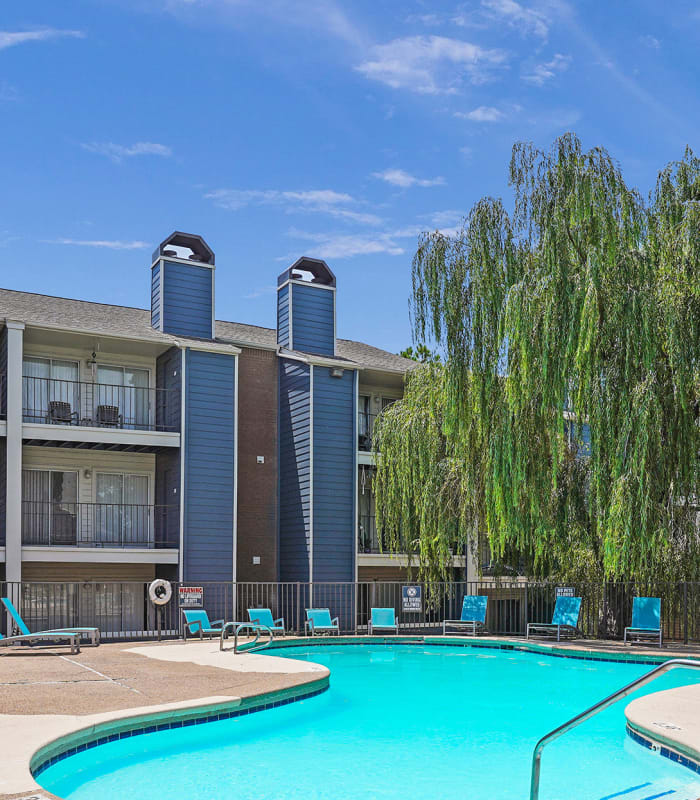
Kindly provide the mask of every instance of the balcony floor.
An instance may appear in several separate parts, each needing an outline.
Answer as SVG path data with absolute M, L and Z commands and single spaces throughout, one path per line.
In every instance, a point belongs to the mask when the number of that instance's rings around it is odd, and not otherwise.
M 51 424 L 24 423 L 22 429 L 23 442 L 25 445 L 117 450 L 129 452 L 156 452 L 162 449 L 180 446 L 180 433 L 164 431 L 144 431 L 106 427 L 87 427 Z

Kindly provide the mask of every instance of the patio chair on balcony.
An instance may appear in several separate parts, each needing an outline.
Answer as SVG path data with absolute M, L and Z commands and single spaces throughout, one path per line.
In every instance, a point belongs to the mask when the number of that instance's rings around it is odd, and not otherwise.
M 330 610 L 327 608 L 323 609 L 306 609 L 306 613 L 305 630 L 313 636 L 319 633 L 326 633 L 339 635 L 339 622 L 338 617 L 331 619 Z
M 661 599 L 654 597 L 635 597 L 633 601 L 632 624 L 624 629 L 624 644 L 631 643 L 633 639 L 638 642 L 645 638 L 651 639 L 653 644 L 658 638 L 658 646 L 662 647 L 662 632 L 660 611 L 661 607 Z
M 262 625 L 268 628 L 274 633 L 280 633 L 284 636 L 286 634 L 284 618 L 274 619 L 270 608 L 261 608 L 257 609 L 248 609 L 249 622 Z
M 25 643 L 34 644 L 38 643 L 49 644 L 64 640 L 70 645 L 70 650 L 71 654 L 80 654 L 80 634 L 68 632 L 43 633 L 14 635 L 6 637 L 0 633 L 0 646 L 9 646 L 17 644 L 21 645 Z
M 210 637 L 215 636 L 221 636 L 225 619 L 210 621 L 206 610 L 202 609 L 182 609 L 182 613 L 185 621 L 184 630 L 184 639 L 186 642 L 188 633 L 193 637 L 198 635 L 201 641 L 205 635 Z
M 446 635 L 448 626 L 459 629 L 463 629 L 468 633 L 474 635 L 485 630 L 486 615 L 488 600 L 488 596 L 477 596 L 465 595 L 463 599 L 463 603 L 460 620 L 443 620 L 443 635 Z
M 123 419 L 119 412 L 119 407 L 112 405 L 98 405 L 96 411 L 96 425 L 102 427 L 122 427 Z
M 84 636 L 90 638 L 90 644 L 94 646 L 98 646 L 100 641 L 100 628 L 83 626 L 59 628 L 31 633 L 28 627 L 10 599 L 6 597 L 1 599 L 1 601 L 9 613 L 23 636 L 29 637 L 33 636 L 52 635 L 65 638 L 71 635 Z
M 393 631 L 397 636 L 399 632 L 398 619 L 394 608 L 372 608 L 368 625 L 368 634 L 372 635 L 377 631 Z
M 54 424 L 78 424 L 78 413 L 72 411 L 71 404 L 66 401 L 48 401 L 48 422 Z
M 541 635 L 555 634 L 558 642 L 563 634 L 574 636 L 580 633 L 578 626 L 582 597 L 557 597 L 551 623 L 527 623 L 526 638 L 530 638 L 531 632 L 537 632 Z

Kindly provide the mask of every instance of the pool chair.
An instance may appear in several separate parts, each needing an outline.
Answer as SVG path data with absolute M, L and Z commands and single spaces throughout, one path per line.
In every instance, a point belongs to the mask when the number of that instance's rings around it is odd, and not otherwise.
M 632 624 L 624 629 L 624 643 L 634 640 L 639 642 L 644 637 L 651 639 L 653 644 L 658 639 L 659 648 L 662 646 L 662 634 L 660 614 L 661 602 L 660 598 L 650 597 L 635 597 L 633 601 Z
M 93 646 L 99 645 L 100 639 L 100 632 L 99 628 L 93 627 L 75 626 L 34 632 L 36 634 L 77 634 L 81 637 L 88 637 Z M 14 621 L 21 634 L 25 636 L 29 636 L 33 635 L 10 599 L 6 597 L 0 599 Z
M 338 617 L 331 619 L 330 610 L 326 608 L 324 609 L 306 609 L 305 631 L 313 636 L 319 633 L 326 633 L 339 635 L 339 622 Z
M 210 622 L 207 612 L 203 609 L 181 609 L 185 621 L 184 628 L 184 639 L 187 640 L 188 634 L 193 637 L 199 636 L 200 640 L 205 636 L 215 636 L 220 637 L 225 620 L 221 619 Z
M 369 635 L 373 635 L 375 631 L 381 630 L 385 631 L 389 630 L 398 635 L 398 617 L 396 616 L 394 608 L 372 608 L 370 618 L 368 622 L 368 631 Z
M 30 645 L 34 643 L 43 643 L 48 644 L 63 640 L 66 640 L 70 647 L 71 654 L 80 654 L 80 634 L 67 632 L 43 632 L 35 634 L 23 634 L 5 637 L 0 632 L 0 646 L 9 646 L 17 644 L 29 643 Z
M 530 639 L 531 633 L 538 633 L 542 635 L 556 634 L 556 640 L 560 641 L 562 635 L 566 634 L 573 637 L 579 633 L 578 624 L 582 597 L 557 597 L 551 623 L 527 623 L 526 638 Z
M 261 608 L 257 609 L 248 609 L 249 622 L 264 625 L 274 633 L 281 633 L 283 636 L 286 635 L 284 618 L 273 619 L 272 611 L 268 608 Z
M 478 596 L 464 595 L 460 620 L 443 620 L 443 636 L 447 633 L 447 626 L 465 630 L 469 634 L 474 635 L 485 630 L 486 615 L 488 599 L 488 596 Z

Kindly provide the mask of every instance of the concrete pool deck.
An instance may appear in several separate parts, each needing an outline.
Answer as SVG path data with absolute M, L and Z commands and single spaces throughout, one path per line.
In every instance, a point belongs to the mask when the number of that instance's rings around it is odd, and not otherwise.
M 83 647 L 79 655 L 70 655 L 65 647 L 41 649 L 9 648 L 0 652 L 0 751 L 3 757 L 0 772 L 0 798 L 52 797 L 33 780 L 29 766 L 33 755 L 54 740 L 72 732 L 143 715 L 190 714 L 217 706 L 232 708 L 241 703 L 265 702 L 265 697 L 328 681 L 328 669 L 317 664 L 258 653 L 234 655 L 231 651 L 220 652 L 218 639 L 206 641 L 124 642 L 102 644 L 99 648 Z M 661 707 L 652 704 L 635 711 L 634 723 L 645 735 L 679 749 L 700 755 L 700 683 L 673 691 L 670 701 L 663 697 Z M 634 657 L 664 660 L 673 657 L 700 657 L 700 646 L 670 644 L 663 648 L 624 646 L 620 643 L 583 640 L 559 643 L 497 637 L 454 637 L 426 637 L 426 644 L 454 642 L 490 646 L 510 646 L 581 657 Z M 420 636 L 374 637 L 377 642 L 424 641 Z M 368 641 L 368 637 L 335 637 L 321 640 L 327 644 L 357 641 Z M 275 644 L 320 644 L 317 640 L 286 637 Z M 682 731 L 682 740 L 673 744 L 676 728 Z M 657 731 L 659 718 L 669 727 Z M 662 691 L 652 697 L 670 694 Z

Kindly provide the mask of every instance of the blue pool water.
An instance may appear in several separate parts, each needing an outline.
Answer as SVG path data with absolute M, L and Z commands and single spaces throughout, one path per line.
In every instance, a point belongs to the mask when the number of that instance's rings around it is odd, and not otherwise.
M 555 658 L 536 654 L 473 648 L 378 644 L 337 646 L 325 645 L 275 651 L 275 655 L 306 659 L 330 667 L 332 688 L 316 697 L 238 718 L 136 736 L 109 743 L 61 760 L 38 775 L 40 784 L 55 795 L 73 800 L 135 800 L 165 797 L 174 800 L 256 799 L 303 800 L 373 798 L 411 800 L 439 800 L 451 798 L 524 800 L 528 797 L 531 751 L 539 736 L 649 669 L 645 666 Z M 633 742 L 625 733 L 624 700 L 549 746 L 543 756 L 541 794 L 542 800 L 600 800 L 615 795 L 617 800 L 694 800 L 700 796 L 700 777 Z M 678 669 L 658 679 L 653 690 L 694 682 L 698 675 Z

